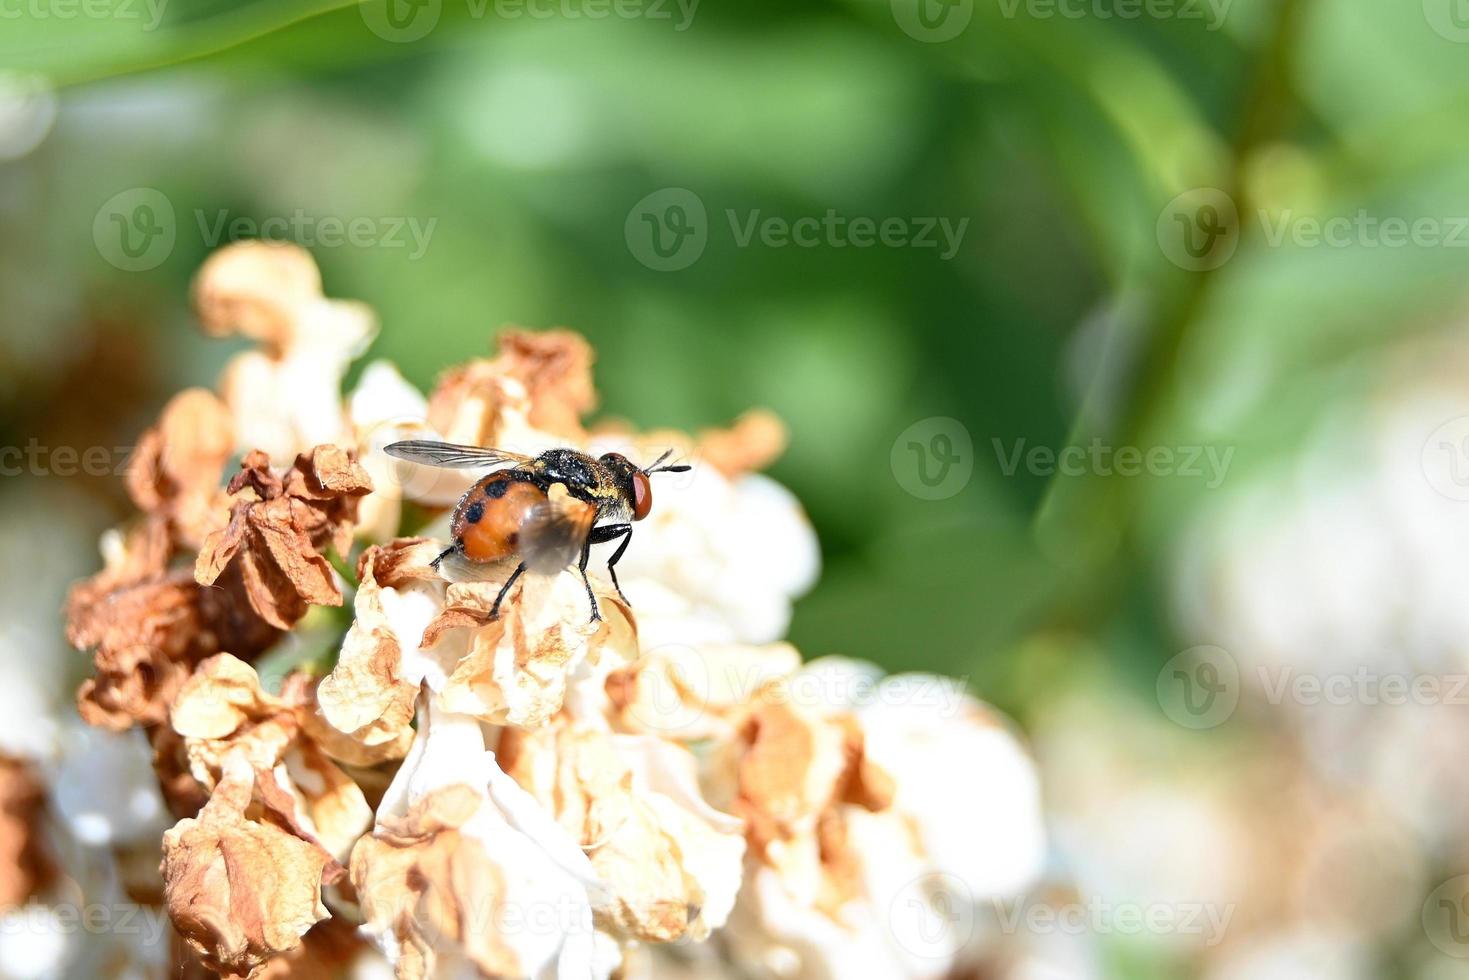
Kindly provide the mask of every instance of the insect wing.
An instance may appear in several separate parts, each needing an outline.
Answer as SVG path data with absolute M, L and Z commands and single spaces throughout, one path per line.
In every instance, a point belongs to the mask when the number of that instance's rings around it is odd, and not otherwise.
M 570 496 L 563 484 L 553 484 L 546 501 L 536 506 L 521 525 L 519 549 L 521 557 L 530 570 L 544 574 L 559 572 L 578 559 L 597 514 L 595 506 Z
M 445 468 L 472 468 L 487 467 L 507 463 L 525 464 L 533 461 L 533 457 L 493 448 L 478 447 L 423 440 L 398 441 L 383 448 L 385 453 L 396 458 L 420 464 Z

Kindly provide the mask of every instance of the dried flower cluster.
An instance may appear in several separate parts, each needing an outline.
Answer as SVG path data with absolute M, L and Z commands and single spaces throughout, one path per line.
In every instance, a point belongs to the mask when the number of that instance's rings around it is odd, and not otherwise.
M 997 717 L 937 677 L 883 677 L 870 666 L 832 659 L 808 664 L 781 637 L 795 596 L 814 580 L 818 555 L 809 526 L 789 493 L 755 472 L 784 448 L 781 424 L 763 412 L 701 436 L 583 425 L 595 403 L 589 345 L 570 332 L 503 334 L 497 355 L 449 370 L 426 398 L 379 361 L 344 398 L 341 380 L 377 329 L 365 307 L 325 298 L 315 264 L 297 248 L 243 243 L 216 253 L 199 274 L 195 301 L 206 331 L 257 342 L 229 365 L 217 390 L 179 394 L 140 442 L 128 484 L 141 516 L 104 539 L 105 570 L 73 589 L 68 638 L 95 657 L 96 673 L 79 691 L 80 712 L 92 724 L 147 733 L 160 788 L 178 823 L 163 835 L 161 895 L 190 964 L 227 976 L 333 975 L 364 956 L 386 961 L 398 977 L 877 976 L 941 977 L 962 966 L 978 941 L 951 906 L 1024 889 L 1043 853 L 1035 776 L 1024 753 Z M 591 623 L 577 576 L 524 576 L 494 620 L 488 612 L 512 564 L 470 578 L 433 567 L 447 536 L 447 511 L 475 475 L 393 462 L 380 447 L 409 436 L 535 451 L 560 444 L 647 460 L 671 446 L 696 464 L 688 477 L 670 477 L 619 570 L 631 609 L 604 576 L 592 575 L 604 620 Z M 0 848 L 13 849 L 11 824 L 26 820 L 26 775 L 0 766 Z

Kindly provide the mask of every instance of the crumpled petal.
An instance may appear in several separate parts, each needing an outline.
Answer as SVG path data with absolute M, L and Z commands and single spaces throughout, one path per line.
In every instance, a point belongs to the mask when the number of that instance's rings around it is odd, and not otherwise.
M 607 977 L 616 963 L 615 949 L 594 933 L 589 891 L 598 885 L 587 858 L 528 795 L 498 768 L 475 719 L 442 713 L 425 704 L 415 744 L 384 800 L 374 834 L 359 841 L 351 860 L 351 876 L 367 923 L 364 929 L 394 966 L 399 980 L 463 973 L 488 977 Z
M 438 684 L 464 653 L 462 637 L 427 637 L 424 632 L 443 609 L 446 586 L 431 564 L 442 548 L 428 539 L 402 539 L 366 549 L 358 563 L 359 584 L 354 603 L 356 618 L 345 639 L 336 665 L 316 690 L 324 720 L 370 752 L 401 755 L 410 737 L 415 701 L 421 683 L 428 677 Z
M 306 613 L 309 604 L 339 606 L 343 600 L 330 564 L 323 553 L 330 544 L 342 555 L 349 550 L 359 499 L 372 490 L 368 475 L 346 450 L 324 444 L 297 458 L 293 467 L 280 477 L 274 474 L 264 453 L 249 453 L 228 489 L 235 497 L 228 526 L 207 537 L 195 563 L 195 579 L 202 585 L 212 585 L 232 566 L 239 569 L 251 606 L 265 621 L 287 630 Z
M 749 819 L 753 860 L 727 934 L 740 961 L 760 965 L 781 964 L 779 973 L 800 977 L 840 976 L 865 967 L 886 975 L 924 980 L 947 975 L 969 935 L 955 928 L 955 904 L 1015 894 L 1032 884 L 1044 856 L 1044 838 L 1034 768 L 1002 724 L 951 680 L 923 675 L 884 676 L 873 665 L 824 657 L 761 696 L 737 742 L 730 747 L 737 767 L 736 811 Z M 951 762 L 962 758 L 968 778 L 955 782 Z
M 261 343 L 261 349 L 236 355 L 226 367 L 219 388 L 236 422 L 237 447 L 242 451 L 259 448 L 272 458 L 289 458 L 321 443 L 352 444 L 341 398 L 341 382 L 350 363 L 366 348 L 377 331 L 375 317 L 364 304 L 326 299 L 315 263 L 304 249 L 288 244 L 254 241 L 231 244 L 210 255 L 194 282 L 194 304 L 205 332 L 215 336 L 240 335 Z
M 583 337 L 571 331 L 557 330 L 540 332 L 504 331 L 498 336 L 498 356 L 492 360 L 478 359 L 445 373 L 429 400 L 429 422 L 447 441 L 472 445 L 492 445 L 521 452 L 532 452 L 521 445 L 513 445 L 527 428 L 575 444 L 586 436 L 579 419 L 596 406 L 596 395 L 591 378 L 592 350 Z
M 608 673 L 598 705 L 616 730 L 682 740 L 713 738 L 724 742 L 732 738 L 751 706 L 765 690 L 793 674 L 800 666 L 800 653 L 788 644 L 778 643 L 761 646 L 709 643 L 695 647 L 673 644 L 645 649 L 637 661 Z
M 250 975 L 274 955 L 297 947 L 310 927 L 330 914 L 321 901 L 321 885 L 329 856 L 318 847 L 249 814 L 255 775 L 243 753 L 227 758 L 222 779 L 198 817 L 182 820 L 163 837 L 163 870 L 167 906 L 176 928 L 210 967 L 225 975 Z
M 40 774 L 33 765 L 21 760 L 0 755 L 0 911 L 19 905 L 38 892 L 50 877 L 53 869 L 42 845 L 40 826 L 45 804 L 45 790 Z
M 619 937 L 657 942 L 705 938 L 726 920 L 741 882 L 744 849 L 743 822 L 708 805 L 698 787 L 694 756 L 686 749 L 652 737 L 618 736 L 595 730 L 559 726 L 534 732 L 507 728 L 502 734 L 497 755 L 508 772 L 533 794 L 589 854 L 593 868 L 606 886 L 610 901 L 598 918 Z
M 120 730 L 135 724 L 156 725 L 165 721 L 171 701 L 197 662 L 226 647 L 243 657 L 253 656 L 275 642 L 280 633 L 249 609 L 240 576 L 235 571 L 222 576 L 213 588 L 201 587 L 187 571 L 169 571 L 168 562 L 172 550 L 165 522 L 151 518 L 125 534 L 110 531 L 102 540 L 106 566 L 99 574 L 73 587 L 67 602 L 67 638 L 77 649 L 92 649 L 96 672 L 78 691 L 78 707 L 87 722 Z
M 315 710 L 304 685 L 291 678 L 287 686 L 290 697 L 275 697 L 262 690 L 255 669 L 228 654 L 221 654 L 203 662 L 182 689 L 170 715 L 173 729 L 184 738 L 184 749 L 193 778 L 207 790 L 216 786 L 228 761 L 244 757 L 254 770 L 257 794 L 299 837 L 319 844 L 337 860 L 346 860 L 352 845 L 371 824 L 373 814 L 359 786 L 342 771 L 308 735 L 302 718 Z
M 1045 866 L 1046 844 L 1039 778 L 1035 764 L 1007 724 L 993 710 L 962 693 L 954 681 L 930 675 L 910 674 L 886 677 L 879 686 L 877 696 L 858 713 L 870 758 L 889 771 L 899 774 L 893 806 L 917 828 L 927 860 L 941 872 L 958 877 L 976 899 L 1019 894 L 1036 882 Z M 957 782 L 939 759 L 962 758 L 973 778 Z
M 545 724 L 564 706 L 570 684 L 581 673 L 605 663 L 617 667 L 634 659 L 637 650 L 636 625 L 628 608 L 612 590 L 595 589 L 603 620 L 591 623 L 589 603 L 580 576 L 564 573 L 551 576 L 524 575 L 503 602 L 498 619 L 488 619 L 502 582 L 490 580 L 449 584 L 443 613 L 429 625 L 424 641 L 431 644 L 458 635 L 468 644 L 466 655 L 457 663 L 439 694 L 444 708 L 495 723 L 534 727 Z
M 165 407 L 157 425 L 143 433 L 128 464 L 127 481 L 131 497 L 141 510 L 164 517 L 175 542 L 189 549 L 198 549 L 205 537 L 226 523 L 229 503 L 220 483 L 234 448 L 233 420 L 226 405 L 204 389 L 188 389 L 175 396 Z

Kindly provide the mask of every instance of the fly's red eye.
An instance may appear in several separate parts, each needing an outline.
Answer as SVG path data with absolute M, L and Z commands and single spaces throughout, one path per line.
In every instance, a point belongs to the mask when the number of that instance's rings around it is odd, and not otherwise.
M 651 509 L 652 501 L 651 485 L 647 475 L 639 471 L 633 474 L 633 493 L 634 499 L 633 514 L 634 520 L 642 520 L 648 515 Z

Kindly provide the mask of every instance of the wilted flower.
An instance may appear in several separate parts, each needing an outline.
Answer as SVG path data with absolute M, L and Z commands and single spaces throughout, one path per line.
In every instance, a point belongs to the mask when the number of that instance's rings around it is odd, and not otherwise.
M 279 633 L 244 602 L 243 580 L 237 575 L 223 577 L 216 588 L 205 588 L 186 570 L 175 570 L 168 565 L 173 550 L 165 524 L 151 519 L 125 532 L 113 531 L 103 538 L 103 549 L 107 567 L 95 577 L 74 587 L 67 601 L 68 638 L 77 648 L 93 650 L 97 676 L 85 682 L 77 696 L 82 716 L 89 722 L 119 729 L 136 724 L 161 724 L 179 687 L 200 660 L 227 647 L 242 656 L 253 656 L 274 641 Z
M 708 805 L 699 787 L 694 755 L 682 747 L 654 737 L 617 735 L 570 725 L 532 731 L 510 728 L 501 733 L 497 754 L 501 765 L 545 807 L 587 852 L 594 870 L 607 887 L 611 901 L 598 919 L 618 937 L 666 942 L 687 938 L 701 940 L 725 922 L 739 888 L 744 847 L 743 822 Z
M 163 869 L 168 907 L 176 928 L 200 954 L 205 964 L 225 975 L 251 975 L 272 956 L 297 947 L 308 928 L 330 914 L 320 900 L 323 873 L 331 859 L 323 849 L 276 826 L 252 808 L 256 774 L 243 750 L 227 755 L 220 780 L 198 817 L 184 820 L 163 835 Z
M 229 525 L 211 534 L 201 547 L 194 574 L 200 585 L 212 585 L 233 565 L 240 573 L 252 608 L 264 621 L 286 630 L 304 615 L 308 605 L 341 605 L 342 596 L 324 552 L 329 545 L 342 555 L 350 548 L 359 498 L 370 492 L 372 486 L 366 473 L 347 452 L 336 446 L 323 445 L 301 455 L 283 477 L 274 474 L 264 453 L 254 452 L 245 458 L 241 472 L 230 481 L 229 492 L 234 496 Z
M 466 968 L 486 977 L 606 977 L 618 959 L 614 947 L 594 935 L 591 902 L 599 886 L 593 867 L 575 843 L 499 766 L 486 748 L 480 724 L 472 718 L 441 713 L 425 703 L 415 744 L 379 809 L 377 827 L 356 846 L 351 863 L 352 881 L 362 906 L 367 931 L 394 965 L 400 980 L 449 975 Z
M 259 343 L 261 349 L 237 355 L 226 367 L 219 386 L 235 420 L 237 447 L 243 451 L 258 450 L 275 459 L 289 459 L 323 443 L 347 444 L 348 426 L 341 398 L 341 382 L 350 363 L 362 353 L 377 331 L 374 317 L 364 304 L 325 299 L 317 266 L 303 249 L 290 245 L 253 240 L 218 250 L 203 266 L 194 285 L 194 303 L 204 330 L 214 336 L 239 335 Z
M 182 689 L 171 710 L 171 726 L 181 737 L 192 776 L 208 791 L 217 786 L 228 758 L 242 753 L 255 772 L 256 790 L 261 798 L 296 835 L 319 844 L 338 861 L 345 861 L 352 845 L 371 823 L 372 813 L 359 786 L 333 762 L 325 748 L 314 741 L 302 717 L 315 711 L 302 675 L 293 675 L 288 697 L 275 697 L 262 690 L 255 669 L 225 653 L 203 662 Z
M 1024 888 L 1039 858 L 1040 829 L 1031 764 L 994 714 L 935 678 L 882 678 L 875 668 L 833 660 L 803 668 L 799 652 L 778 640 L 819 565 L 814 535 L 794 497 L 758 472 L 784 448 L 783 426 L 762 411 L 696 437 L 582 422 L 596 402 L 589 345 L 570 331 L 502 333 L 497 354 L 447 371 L 426 397 L 383 361 L 369 367 L 350 398 L 339 392 L 344 369 L 375 328 L 366 309 L 323 297 L 315 265 L 298 249 L 249 243 L 220 251 L 199 275 L 195 298 L 207 331 L 245 335 L 263 346 L 232 361 L 218 397 L 198 390 L 177 397 L 142 441 L 130 485 L 143 517 L 104 540 L 107 568 L 71 594 L 69 638 L 93 652 L 98 672 L 81 690 L 82 712 L 95 724 L 143 726 L 163 798 L 180 822 L 163 836 L 163 899 L 198 963 L 223 974 L 269 977 L 375 962 L 405 980 L 463 976 L 596 978 L 698 964 L 701 975 L 841 976 L 862 971 L 927 978 L 961 966 L 965 940 L 935 904 L 951 878 L 971 901 Z M 670 448 L 695 464 L 688 476 L 655 485 L 658 501 L 618 570 L 631 607 L 603 572 L 589 569 L 597 621 L 580 575 L 525 574 L 490 614 L 516 560 L 475 566 L 445 553 L 446 512 L 476 475 L 391 461 L 381 448 L 400 438 L 432 438 L 534 454 L 555 445 L 649 462 Z M 936 712 L 910 695 L 929 686 L 946 696 Z M 233 452 L 244 453 L 239 473 L 220 487 Z

